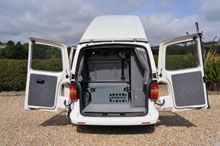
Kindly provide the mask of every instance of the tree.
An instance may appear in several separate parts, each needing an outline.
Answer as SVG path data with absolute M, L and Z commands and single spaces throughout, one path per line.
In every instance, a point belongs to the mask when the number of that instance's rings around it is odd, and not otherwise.
M 19 41 L 18 43 L 15 44 L 17 45 L 9 45 L 6 47 L 2 49 L 1 50 L 0 54 L 0 58 L 9 59 L 27 59 L 28 54 L 28 50 L 27 46 L 23 46 Z
M 19 40 L 16 44 L 16 46 L 21 45 L 21 42 Z
M 8 45 L 12 46 L 16 44 L 11 40 L 10 39 L 7 43 L 7 45 Z

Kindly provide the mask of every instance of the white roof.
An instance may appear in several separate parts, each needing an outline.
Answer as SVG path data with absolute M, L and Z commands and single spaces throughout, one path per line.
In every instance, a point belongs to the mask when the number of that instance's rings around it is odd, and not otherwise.
M 147 41 L 147 38 L 144 29 L 140 20 L 139 17 L 130 15 L 110 15 L 108 16 L 100 16 L 95 18 L 88 27 L 86 31 L 84 33 L 80 41 L 80 43 L 88 42 L 107 41 L 131 41 L 135 40 L 138 41 Z

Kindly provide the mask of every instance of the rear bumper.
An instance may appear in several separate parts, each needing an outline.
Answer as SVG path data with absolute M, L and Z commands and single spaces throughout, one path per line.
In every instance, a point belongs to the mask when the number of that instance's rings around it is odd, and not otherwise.
M 148 117 L 150 116 L 146 116 L 142 117 L 78 117 L 75 119 L 71 119 L 72 123 L 78 125 L 92 125 L 115 126 L 120 126 L 137 125 L 150 125 L 154 124 L 158 122 L 158 118 Z
M 81 115 L 79 111 L 77 110 L 72 110 L 72 112 L 70 114 L 70 118 L 72 123 L 78 125 L 91 125 L 116 126 L 121 126 L 138 125 L 150 125 L 154 124 L 158 122 L 159 114 L 155 107 L 153 107 L 149 109 L 148 114 L 144 116 L 130 117 L 90 117 Z

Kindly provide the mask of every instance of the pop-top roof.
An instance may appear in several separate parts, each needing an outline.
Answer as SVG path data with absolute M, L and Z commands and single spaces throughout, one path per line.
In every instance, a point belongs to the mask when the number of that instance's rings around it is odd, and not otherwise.
M 144 29 L 140 20 L 137 16 L 127 15 L 110 15 L 108 16 L 100 16 L 95 18 L 88 27 L 84 34 L 83 35 L 80 41 L 80 43 L 88 42 L 107 41 L 134 41 L 132 40 L 141 41 L 147 41 L 147 38 Z

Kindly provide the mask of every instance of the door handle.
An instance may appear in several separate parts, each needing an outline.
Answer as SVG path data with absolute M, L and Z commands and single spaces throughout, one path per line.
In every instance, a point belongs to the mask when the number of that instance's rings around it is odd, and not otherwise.
M 45 80 L 39 79 L 37 79 L 36 82 L 38 84 L 44 84 Z

